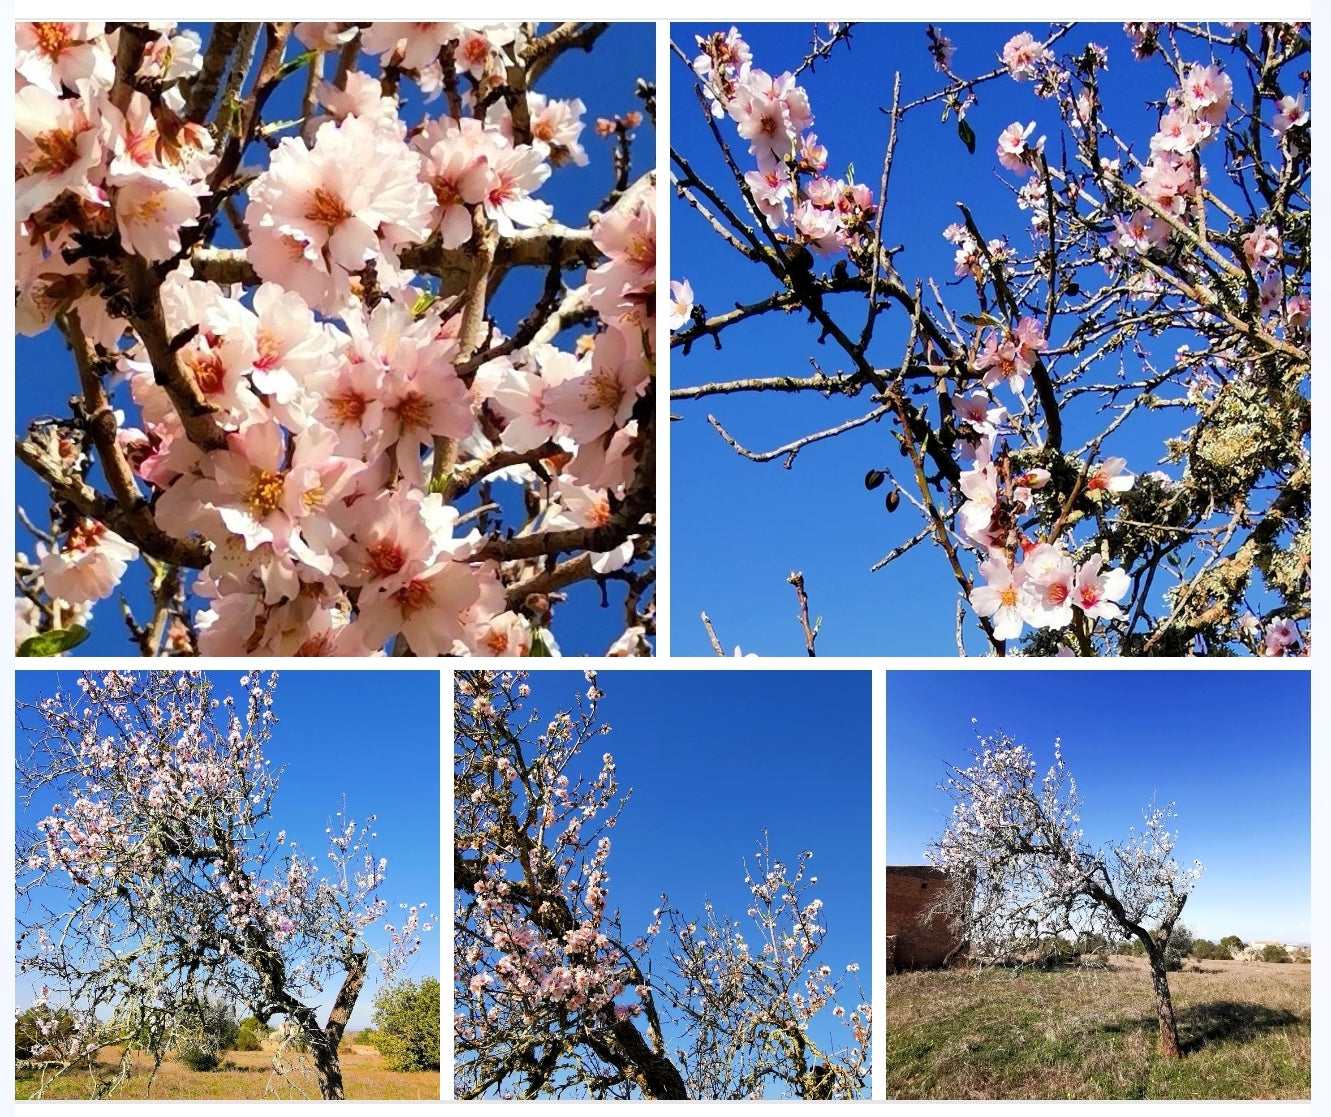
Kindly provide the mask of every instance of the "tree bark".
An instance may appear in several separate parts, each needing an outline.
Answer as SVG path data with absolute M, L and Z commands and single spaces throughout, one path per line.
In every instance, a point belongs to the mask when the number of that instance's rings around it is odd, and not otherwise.
M 356 952 L 348 963 L 348 972 L 324 1027 L 320 1029 L 312 1012 L 299 1021 L 305 1033 L 319 1082 L 321 1098 L 325 1100 L 345 1100 L 344 1086 L 340 1068 L 339 1047 L 345 1028 L 365 980 L 368 955 Z
M 686 1100 L 688 1096 L 683 1078 L 678 1069 L 666 1056 L 656 1054 L 630 1020 L 615 1021 L 607 1030 L 588 1036 L 588 1044 L 597 1055 L 614 1066 L 640 1089 L 644 1098 L 655 1100 Z
M 1168 983 L 1164 950 L 1153 946 L 1147 948 L 1156 1000 L 1160 1034 L 1159 1045 L 1162 1054 L 1170 1058 L 1181 1058 L 1181 1053 L 1179 1046 L 1176 1022 Z

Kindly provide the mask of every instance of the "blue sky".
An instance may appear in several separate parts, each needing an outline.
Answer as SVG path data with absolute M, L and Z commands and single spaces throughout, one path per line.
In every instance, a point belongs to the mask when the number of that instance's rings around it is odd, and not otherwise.
M 804 653 L 787 573 L 803 571 L 814 615 L 823 615 L 820 654 L 955 655 L 956 580 L 936 544 L 926 542 L 877 574 L 869 568 L 924 523 L 907 501 L 892 515 L 883 508 L 886 489 L 864 490 L 867 470 L 889 468 L 905 483 L 911 474 L 884 420 L 803 449 L 790 469 L 740 458 L 706 421 L 712 413 L 743 446 L 761 452 L 865 414 L 875 407 L 866 393 L 851 401 L 812 394 L 749 393 L 673 401 L 672 444 L 672 652 L 689 656 L 709 653 L 699 613 L 707 610 L 724 644 L 767 655 Z M 982 85 L 966 118 L 976 134 L 976 153 L 969 156 L 958 137 L 955 117 L 941 124 L 941 101 L 907 115 L 899 133 L 884 220 L 883 243 L 906 246 L 894 262 L 908 285 L 934 277 L 954 313 L 976 310 L 973 285 L 953 287 L 953 247 L 940 235 L 966 201 L 986 237 L 1006 235 L 1016 249 L 1029 248 L 1029 213 L 1018 209 L 1012 192 L 1022 181 L 999 167 L 994 152 L 998 134 L 1010 123 L 1036 121 L 1033 139 L 1048 134 L 1050 162 L 1059 160 L 1059 126 L 1052 105 L 1033 96 L 1031 86 L 1004 78 Z M 799 76 L 809 96 L 819 140 L 829 151 L 828 175 L 842 176 L 853 163 L 856 178 L 878 191 L 889 126 L 893 71 L 901 69 L 903 105 L 943 86 L 929 56 L 924 24 L 859 25 L 846 49 Z M 672 388 L 744 377 L 813 375 L 812 357 L 828 375 L 850 370 L 849 358 L 800 314 L 758 317 L 724 332 L 721 351 L 706 337 L 689 352 L 672 349 Z M 687 278 L 710 315 L 772 294 L 771 273 L 731 250 L 685 202 L 673 200 L 670 279 Z M 1171 82 L 1160 61 L 1135 62 L 1120 24 L 1080 25 L 1054 49 L 1075 53 L 1089 39 L 1108 47 L 1110 65 L 1101 87 L 1105 115 L 1143 152 L 1159 115 L 1146 101 L 1162 98 Z M 688 69 L 673 56 L 671 145 L 738 207 L 738 194 L 704 122 Z M 1124 455 L 1132 472 L 1151 472 L 1164 453 L 1162 438 L 1187 424 L 1177 411 L 1137 415 L 1103 443 L 1102 456 Z M 1022 29 L 1045 37 L 1048 24 L 939 23 L 956 45 L 954 71 L 968 76 L 993 69 L 1005 41 Z M 740 24 L 756 65 L 774 74 L 796 67 L 809 49 L 811 24 Z M 868 358 L 880 367 L 899 365 L 906 337 L 903 313 L 881 315 Z M 1087 405 L 1064 408 L 1065 448 L 1071 450 L 1108 424 Z M 856 337 L 864 322 L 864 296 L 849 294 L 824 300 L 831 314 Z M 672 41 L 693 58 L 696 38 L 728 24 L 672 24 Z M 753 160 L 728 119 L 717 122 L 742 170 Z M 973 655 L 988 646 L 968 610 L 965 639 Z M 1150 604 L 1158 611 L 1166 577 L 1161 573 Z M 1141 366 L 1129 352 L 1124 361 L 1131 380 Z M 1212 186 L 1222 190 L 1223 176 L 1212 166 Z M 1166 339 L 1159 350 L 1171 352 L 1179 338 Z M 1012 406 L 1011 394 L 1000 388 L 1000 402 Z
M 1003 730 L 1033 751 L 1041 774 L 1053 763 L 1053 740 L 1060 735 L 1065 762 L 1078 783 L 1086 840 L 1094 845 L 1125 838 L 1153 800 L 1176 803 L 1177 857 L 1184 865 L 1200 859 L 1205 868 L 1182 918 L 1201 937 L 1272 938 L 1294 943 L 1311 942 L 1310 674 L 1302 671 L 891 671 L 887 675 L 887 864 L 923 864 L 923 850 L 946 826 L 952 801 L 937 787 L 947 773 L 945 764 L 968 767 L 977 728 L 988 736 Z
M 381 893 L 390 906 L 385 919 L 400 927 L 406 913 L 397 906 L 427 903 L 431 917 L 440 913 L 439 676 L 435 671 L 326 672 L 293 670 L 280 673 L 274 703 L 278 721 L 264 754 L 274 767 L 286 766 L 273 805 L 272 832 L 282 829 L 307 852 L 323 861 L 327 848 L 325 831 L 345 800 L 349 817 L 359 821 L 376 814 L 374 853 L 388 859 L 387 881 Z M 77 670 L 54 672 L 15 672 L 16 699 L 29 702 L 76 685 Z M 400 977 L 440 976 L 440 938 L 437 930 L 422 936 L 423 946 Z M 381 975 L 373 966 L 350 1023 L 353 1028 L 368 1026 Z M 209 673 L 219 690 L 240 699 L 239 669 Z M 29 827 L 48 813 L 49 799 L 16 816 L 19 827 Z M 369 943 L 378 950 L 388 949 L 388 939 L 378 927 L 370 929 Z M 28 738 L 16 728 L 18 755 L 22 755 Z M 20 1004 L 30 994 L 20 987 Z
M 567 53 L 540 79 L 539 91 L 556 98 L 580 97 L 587 108 L 582 141 L 590 159 L 586 168 L 569 165 L 557 169 L 536 195 L 554 206 L 554 220 L 576 227 L 584 226 L 588 212 L 598 205 L 613 182 L 612 141 L 597 138 L 592 128 L 598 116 L 613 117 L 643 106 L 633 94 L 637 77 L 653 78 L 655 70 L 655 25 L 625 23 L 611 25 L 589 54 L 578 49 Z M 16 337 L 16 364 L 20 370 L 42 370 L 17 376 L 15 434 L 22 435 L 33 417 L 67 414 L 66 399 L 78 389 L 75 370 L 61 336 L 53 326 L 35 339 Z M 600 592 L 593 582 L 570 588 L 570 601 L 557 613 L 556 636 L 565 654 L 601 654 L 622 631 L 622 594 L 612 585 L 610 608 L 600 608 Z M 91 638 L 79 649 L 79 655 L 130 654 L 131 647 L 119 617 L 118 602 L 113 599 L 94 608 Z M 511 330 L 539 295 L 543 275 L 508 275 L 493 304 L 501 324 Z M 49 500 L 27 467 L 16 464 L 17 500 L 40 526 Z M 633 176 L 643 173 L 654 161 L 655 137 L 646 114 L 633 149 Z M 286 82 L 270 102 L 268 119 L 284 119 L 303 87 L 299 74 Z M 132 567 L 120 588 L 139 609 L 147 609 L 146 572 Z M 445 111 L 440 100 L 422 108 L 411 82 L 403 81 L 403 93 L 411 92 L 403 118 L 414 124 L 423 113 Z M 26 530 L 16 524 L 18 548 L 32 556 L 33 543 Z M 129 403 L 127 391 L 122 387 L 113 398 L 113 404 Z M 206 24 L 182 24 L 201 33 L 207 43 Z M 376 67 L 373 56 L 361 55 L 362 68 Z M 261 157 L 253 148 L 246 158 L 252 163 Z M 494 496 L 502 500 L 505 485 L 498 485 Z M 299 43 L 288 49 L 293 57 Z
M 704 898 L 742 924 L 753 942 L 745 912 L 752 899 L 744 882 L 744 859 L 751 865 L 766 827 L 773 856 L 793 867 L 802 849 L 815 852 L 809 871 L 820 879 L 810 896 L 823 899 L 827 938 L 819 958 L 839 974 L 850 961 L 859 962 L 866 995 L 871 981 L 871 900 L 870 675 L 866 672 L 604 671 L 597 680 L 605 695 L 598 712 L 614 732 L 593 742 L 591 755 L 579 759 L 577 771 L 596 773 L 603 750 L 613 754 L 621 787 L 634 792 L 611 835 L 609 905 L 620 909 L 627 934 L 644 931 L 663 891 L 686 917 L 701 916 Z M 532 672 L 527 710 L 536 707 L 546 721 L 588 687 L 581 673 Z M 830 1019 L 821 1034 L 815 1021 L 815 1038 L 826 1040 Z M 849 998 L 858 997 L 851 979 Z

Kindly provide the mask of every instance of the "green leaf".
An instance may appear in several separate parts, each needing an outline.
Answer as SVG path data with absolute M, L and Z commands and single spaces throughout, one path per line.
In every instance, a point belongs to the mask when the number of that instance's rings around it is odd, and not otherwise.
M 976 137 L 974 131 L 967 121 L 959 117 L 957 124 L 959 137 L 970 154 L 974 155 L 976 147 Z
M 534 658 L 540 657 L 547 658 L 551 658 L 552 654 L 542 638 L 541 630 L 535 626 L 532 627 L 532 637 L 529 657 Z
M 78 646 L 89 638 L 91 632 L 83 625 L 75 624 L 68 628 L 53 630 L 30 637 L 21 644 L 15 654 L 19 657 L 47 657 L 54 656 Z

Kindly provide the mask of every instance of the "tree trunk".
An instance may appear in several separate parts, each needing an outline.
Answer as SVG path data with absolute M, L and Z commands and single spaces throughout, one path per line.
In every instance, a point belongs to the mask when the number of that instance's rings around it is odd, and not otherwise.
M 317 1031 L 318 1039 L 310 1038 L 309 1049 L 314 1062 L 320 1089 L 320 1095 L 323 1100 L 345 1100 L 345 1095 L 337 1046 L 330 1044 L 321 1030 Z
M 1162 949 L 1148 947 L 1148 956 L 1151 968 L 1152 980 L 1156 1000 L 1160 1034 L 1159 1044 L 1161 1053 L 1167 1057 L 1174 1058 L 1181 1058 L 1173 1006 L 1168 983 L 1165 960 L 1165 954 Z
M 303 1021 L 320 1086 L 321 1097 L 325 1100 L 345 1100 L 345 1095 L 340 1066 L 339 1049 L 344 1030 L 364 983 L 367 965 L 367 955 L 363 953 L 352 954 L 347 974 L 324 1027 L 320 1029 L 314 1016 L 310 1013 L 308 1023 Z

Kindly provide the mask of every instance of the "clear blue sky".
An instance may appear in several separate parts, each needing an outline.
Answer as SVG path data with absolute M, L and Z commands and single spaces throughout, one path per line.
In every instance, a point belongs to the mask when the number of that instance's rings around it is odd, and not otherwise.
M 278 720 L 264 754 L 274 767 L 285 767 L 273 805 L 272 832 L 285 828 L 289 838 L 324 863 L 327 849 L 325 830 L 345 800 L 349 817 L 359 821 L 376 814 L 374 853 L 388 860 L 387 880 L 380 894 L 388 901 L 387 920 L 400 928 L 406 913 L 397 904 L 428 904 L 430 917 L 440 913 L 440 788 L 439 676 L 435 671 L 411 670 L 367 672 L 281 671 L 273 704 Z M 59 690 L 65 694 L 77 683 L 77 670 L 14 673 L 17 700 L 30 702 Z M 401 976 L 414 979 L 440 975 L 440 936 L 437 922 Z M 381 973 L 373 966 L 350 1023 L 353 1028 L 368 1026 Z M 209 673 L 220 693 L 232 693 L 240 705 L 239 668 Z M 18 826 L 29 827 L 48 813 L 50 799 L 43 799 L 26 814 L 16 805 Z M 372 948 L 386 952 L 390 943 L 378 926 L 367 935 Z M 22 756 L 27 738 L 17 730 L 16 746 Z M 19 987 L 20 1004 L 31 992 Z
M 632 786 L 633 794 L 611 836 L 609 903 L 620 910 L 628 935 L 644 931 L 663 891 L 686 917 L 701 916 L 704 900 L 750 929 L 745 912 L 752 900 L 743 878 L 746 857 L 751 867 L 765 827 L 773 856 L 793 867 L 804 848 L 815 852 L 809 871 L 820 879 L 810 896 L 823 899 L 827 935 L 820 959 L 840 974 L 852 960 L 861 964 L 859 975 L 847 975 L 851 999 L 856 997 L 854 977 L 871 990 L 871 898 L 870 677 L 867 672 L 637 671 L 601 672 L 597 683 L 606 694 L 598 713 L 614 732 L 595 740 L 576 766 L 579 772 L 596 774 L 604 750 L 613 754 L 622 791 Z M 581 673 L 532 672 L 527 710 L 535 706 L 546 721 L 588 687 Z M 814 1024 L 816 1039 L 825 1040 L 833 1021 Z M 839 1023 L 831 1033 L 839 1042 L 845 1030 Z
M 633 95 L 636 78 L 652 78 L 655 71 L 655 25 L 624 23 L 611 25 L 589 54 L 578 49 L 565 54 L 541 79 L 537 89 L 551 98 L 581 97 L 587 108 L 582 142 L 590 157 L 587 167 L 558 167 L 536 195 L 554 206 L 554 220 L 580 228 L 613 184 L 612 141 L 597 138 L 592 129 L 596 119 L 642 109 L 642 102 Z M 77 375 L 61 336 L 53 326 L 36 339 L 16 338 L 16 364 L 19 369 L 41 369 L 41 375 L 18 375 L 15 420 L 17 435 L 26 433 L 27 423 L 34 417 L 67 414 L 66 399 L 77 390 Z M 565 654 L 602 654 L 622 630 L 622 593 L 611 585 L 611 608 L 600 608 L 601 593 L 594 583 L 570 588 L 570 601 L 557 613 L 556 636 Z M 544 275 L 515 272 L 507 277 L 492 303 L 501 326 L 511 331 L 539 295 Z M 131 654 L 116 598 L 94 607 L 92 637 L 76 652 L 83 655 Z M 49 498 L 27 467 L 16 463 L 17 499 L 41 527 Z M 646 172 L 654 160 L 655 133 L 645 113 L 633 150 L 633 176 Z M 288 119 L 304 84 L 297 75 L 284 84 L 270 102 L 269 119 Z M 411 81 L 402 82 L 402 91 L 407 100 L 403 118 L 414 124 L 423 114 L 445 112 L 442 99 L 423 107 Z M 131 568 L 120 588 L 135 607 L 147 609 L 146 572 Z M 17 547 L 32 556 L 34 544 L 25 529 L 16 524 Z M 123 386 L 113 397 L 113 404 L 133 407 Z M 372 55 L 362 55 L 360 65 L 373 73 L 377 64 Z M 206 46 L 208 24 L 181 24 L 202 34 Z M 247 153 L 249 163 L 262 159 L 261 145 Z M 502 501 L 509 486 L 496 485 L 494 496 Z M 288 51 L 293 57 L 299 45 L 294 42 Z M 232 243 L 219 236 L 218 244 Z
M 1086 840 L 1094 845 L 1125 838 L 1152 800 L 1176 803 L 1177 858 L 1186 865 L 1200 859 L 1205 868 L 1182 918 L 1198 935 L 1215 941 L 1229 934 L 1299 943 L 1311 942 L 1311 787 L 1310 674 L 1302 671 L 970 671 L 887 671 L 887 863 L 923 864 L 923 850 L 944 830 L 952 802 L 939 788 L 949 764 L 967 768 L 977 729 L 988 736 L 1003 730 L 1033 751 L 1041 775 L 1053 762 L 1053 740 L 1061 735 L 1064 760 L 1077 781 Z
M 709 654 L 699 612 L 708 611 L 727 650 L 736 644 L 762 655 L 804 654 L 788 572 L 804 572 L 813 614 L 824 616 L 820 654 L 955 655 L 956 580 L 936 544 L 926 542 L 875 575 L 869 567 L 920 529 L 924 520 L 905 500 L 893 515 L 884 510 L 885 488 L 866 492 L 862 481 L 869 468 L 889 468 L 906 484 L 910 472 L 884 420 L 802 449 L 792 468 L 740 458 L 706 421 L 711 413 L 747 448 L 762 452 L 870 412 L 875 406 L 865 391 L 854 401 L 803 394 L 749 393 L 672 402 L 672 458 L 672 651 L 679 655 Z M 1012 191 L 1023 183 L 996 163 L 996 137 L 1011 122 L 1037 122 L 1032 139 L 1048 134 L 1050 162 L 1059 160 L 1059 127 L 1053 106 L 1006 76 L 977 88 L 978 101 L 965 118 L 976 134 L 976 153 L 969 156 L 958 138 L 955 117 L 941 124 L 942 102 L 909 113 L 900 130 L 882 232 L 885 245 L 906 245 L 894 262 L 907 284 L 933 277 L 955 312 L 976 311 L 973 285 L 953 287 L 954 249 L 940 233 L 961 215 L 955 203 L 967 201 L 982 232 L 1029 250 L 1029 212 L 1018 209 Z M 894 70 L 902 73 L 902 104 L 940 89 L 946 80 L 934 70 L 924 24 L 858 25 L 850 45 L 801 75 L 815 118 L 813 130 L 829 152 L 828 175 L 842 176 L 850 163 L 877 198 L 888 132 Z M 800 313 L 753 318 L 724 332 L 721 351 L 706 337 L 689 352 L 672 349 L 671 387 L 748 377 L 812 375 L 811 357 L 829 374 L 852 370 L 847 357 Z M 673 200 L 670 279 L 687 278 L 710 315 L 773 293 L 771 273 L 727 247 L 686 203 Z M 1089 39 L 1109 48 L 1109 72 L 1102 76 L 1103 113 L 1144 153 L 1159 116 L 1145 102 L 1161 99 L 1172 82 L 1160 61 L 1135 62 L 1120 24 L 1080 25 L 1054 49 L 1075 54 Z M 673 57 L 671 144 L 742 212 L 741 202 L 698 107 L 690 72 Z M 939 23 L 956 45 L 954 72 L 969 77 L 992 69 L 1006 40 L 1023 29 L 1044 38 L 1048 24 Z M 1173 410 L 1134 418 L 1103 443 L 1102 455 L 1123 455 L 1135 474 L 1157 469 L 1165 437 L 1187 423 Z M 775 74 L 794 69 L 809 50 L 811 23 L 739 24 L 756 66 Z M 883 314 L 867 356 L 880 367 L 899 365 L 907 336 L 904 313 Z M 1087 406 L 1064 408 L 1065 448 L 1071 450 L 1108 424 Z M 849 294 L 825 299 L 828 310 L 855 337 L 864 323 L 865 297 Z M 730 26 L 718 24 L 672 24 L 672 41 L 693 58 L 696 36 Z M 729 119 L 717 122 L 742 170 L 754 165 Z M 966 641 L 973 655 L 988 646 L 968 610 Z M 1205 153 L 1213 188 L 1222 189 L 1215 148 Z M 1141 365 L 1129 353 L 1125 364 L 1131 380 Z M 1168 578 L 1161 576 L 1153 589 L 1153 608 Z M 1165 338 L 1160 352 L 1171 352 L 1180 338 Z M 1010 408 L 1015 402 L 1004 387 L 997 395 Z

